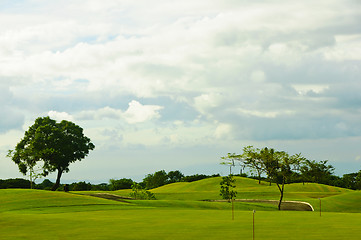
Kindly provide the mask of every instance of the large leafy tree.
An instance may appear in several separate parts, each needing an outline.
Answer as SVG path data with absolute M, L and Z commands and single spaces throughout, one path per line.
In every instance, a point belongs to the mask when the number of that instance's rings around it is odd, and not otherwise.
M 57 172 L 57 178 L 52 190 L 56 190 L 59 186 L 61 177 L 64 172 L 68 172 L 70 163 L 81 160 L 89 154 L 89 151 L 94 149 L 95 147 L 91 140 L 83 134 L 83 129 L 72 122 L 64 120 L 59 123 L 49 117 L 41 117 L 36 119 L 34 124 L 26 131 L 23 139 L 16 145 L 15 149 L 9 151 L 9 155 L 18 166 L 20 171 L 25 174 L 37 164 L 43 163 L 42 164 L 43 175 L 45 176 L 52 172 Z

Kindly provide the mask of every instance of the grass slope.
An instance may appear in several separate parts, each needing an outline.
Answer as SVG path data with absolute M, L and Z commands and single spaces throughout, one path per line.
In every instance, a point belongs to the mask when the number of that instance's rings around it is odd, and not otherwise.
M 361 191 L 352 191 L 354 192 L 349 192 L 341 195 L 333 196 L 322 199 L 321 205 L 323 211 L 342 212 L 361 212 Z
M 152 192 L 156 194 L 157 198 L 161 199 L 184 200 L 190 199 L 194 200 L 215 199 L 221 199 L 219 193 L 221 177 L 214 178 L 210 178 L 190 183 L 184 182 L 175 183 L 163 186 L 152 190 Z M 337 195 L 352 191 L 350 190 L 320 184 L 310 183 L 298 183 L 294 184 L 287 184 L 285 187 L 285 200 L 301 200 L 331 196 Z M 279 190 L 275 184 L 270 185 L 266 181 L 258 185 L 258 181 L 253 179 L 239 177 L 235 177 L 236 183 L 237 198 L 242 199 L 272 199 L 276 200 L 279 199 Z
M 119 202 L 71 193 L 16 189 L 6 189 L 0 190 L 0 239 L 142 239 L 252 239 L 252 210 L 256 208 L 256 239 L 359 239 L 361 232 L 361 192 L 348 190 L 317 184 L 292 184 L 286 186 L 286 195 L 289 200 L 309 200 L 316 208 L 316 212 L 307 212 L 277 211 L 275 206 L 253 203 L 235 203 L 235 221 L 231 220 L 230 203 L 225 203 L 197 201 L 213 197 L 218 198 L 220 178 L 212 178 L 190 183 L 175 183 L 152 190 L 160 200 L 148 201 L 137 200 L 126 203 Z M 253 179 L 237 178 L 237 190 L 240 198 L 246 195 L 257 198 L 278 198 L 278 191 L 276 186 L 269 186 L 265 183 L 260 185 Z M 319 201 L 318 197 L 322 197 L 322 217 L 318 215 L 317 208 Z M 112 192 L 118 194 L 128 194 L 128 190 Z
M 39 190 L 21 189 L 0 189 L 0 212 L 11 211 L 32 212 L 30 211 L 43 212 L 61 212 L 68 211 L 72 212 L 77 211 L 84 211 L 104 209 L 112 209 L 122 207 L 124 207 L 126 204 L 88 196 L 84 196 L 60 192 L 55 192 Z
M 169 239 L 248 239 L 252 239 L 252 211 L 235 211 L 235 221 L 231 221 L 230 210 L 218 210 L 191 208 L 187 209 L 169 208 L 159 208 L 99 209 L 95 211 L 82 211 L 74 212 L 72 207 L 68 211 L 56 212 L 52 210 L 39 212 L 5 211 L 0 214 L 0 239 L 30 239 L 111 239 Z M 359 239 L 361 232 L 361 213 L 326 213 L 320 218 L 316 212 L 289 212 L 267 211 L 257 211 L 255 216 L 256 228 L 256 239 Z

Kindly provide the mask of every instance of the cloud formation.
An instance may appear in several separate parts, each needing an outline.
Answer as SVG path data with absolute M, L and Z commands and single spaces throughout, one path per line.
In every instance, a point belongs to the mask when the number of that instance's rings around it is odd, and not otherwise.
M 38 116 L 47 115 L 59 120 L 64 119 L 73 120 L 89 131 L 100 144 L 126 149 L 131 146 L 141 146 L 145 148 L 186 146 L 192 149 L 202 146 L 224 146 L 224 152 L 228 146 L 240 145 L 246 142 L 297 141 L 359 137 L 361 133 L 359 122 L 361 111 L 361 68 L 361 30 L 359 26 L 361 15 L 361 2 L 356 0 L 336 1 L 323 0 L 316 3 L 310 0 L 300 2 L 270 1 L 189 1 L 175 1 L 156 0 L 151 6 L 145 1 L 117 1 L 76 0 L 72 1 L 24 1 L 17 3 L 9 1 L 0 8 L 0 21 L 4 24 L 0 31 L 0 99 L 1 107 L 0 133 L 27 126 Z

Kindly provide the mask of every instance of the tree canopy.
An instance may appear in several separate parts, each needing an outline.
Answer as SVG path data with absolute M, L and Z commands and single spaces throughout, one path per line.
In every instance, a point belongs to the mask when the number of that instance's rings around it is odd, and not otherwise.
M 81 160 L 89 154 L 89 151 L 94 149 L 95 147 L 91 140 L 83 134 L 83 129 L 72 122 L 64 120 L 59 123 L 49 117 L 41 117 L 36 119 L 34 124 L 25 132 L 24 137 L 16 146 L 14 150 L 9 150 L 8 156 L 11 157 L 15 164 L 17 164 L 21 173 L 25 175 L 28 171 L 31 173 L 37 164 L 42 164 L 43 176 L 47 176 L 49 173 L 57 171 L 57 178 L 52 190 L 56 190 L 60 183 L 60 178 L 64 172 L 68 172 L 70 163 Z

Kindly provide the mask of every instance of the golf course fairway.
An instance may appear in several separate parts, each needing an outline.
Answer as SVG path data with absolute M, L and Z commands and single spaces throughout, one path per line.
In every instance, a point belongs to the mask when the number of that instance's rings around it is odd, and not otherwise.
M 278 211 L 276 206 L 271 204 L 254 202 L 249 203 L 239 202 L 235 203 L 234 221 L 232 219 L 231 204 L 226 202 L 216 202 L 200 201 L 203 191 L 204 200 L 213 196 L 219 199 L 216 193 L 219 187 L 219 178 L 214 178 L 191 183 L 172 184 L 153 190 L 159 200 L 129 200 L 122 202 L 99 198 L 86 195 L 82 192 L 63 193 L 40 190 L 8 189 L 0 189 L 0 239 L 136 239 L 253 239 L 253 215 L 254 217 L 254 239 L 360 239 L 361 233 L 360 192 L 314 184 L 310 184 L 305 187 L 301 184 L 286 185 L 287 200 L 296 200 L 310 202 L 314 207 L 316 211 Z M 268 199 L 272 198 L 277 199 L 277 191 L 274 191 L 275 186 L 264 185 L 260 186 L 248 179 L 238 178 L 236 180 L 245 185 L 238 187 L 239 195 L 243 194 L 249 197 Z M 323 208 L 321 217 L 318 204 L 322 200 Z M 125 194 L 125 190 L 111 192 L 120 195 Z

